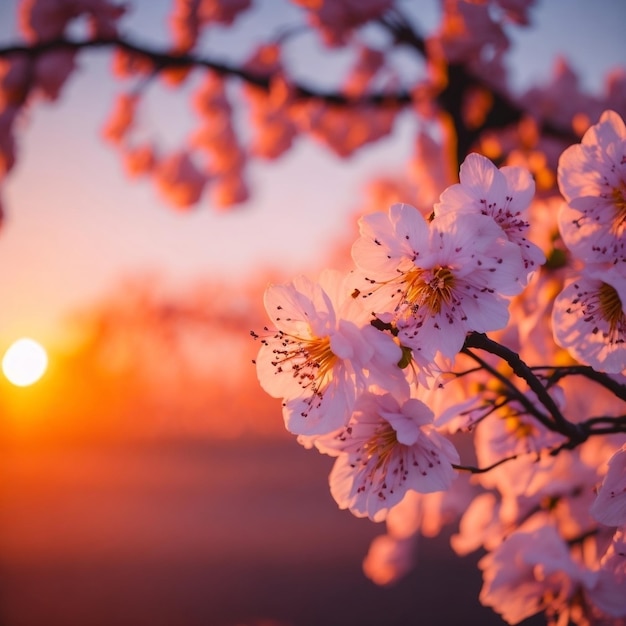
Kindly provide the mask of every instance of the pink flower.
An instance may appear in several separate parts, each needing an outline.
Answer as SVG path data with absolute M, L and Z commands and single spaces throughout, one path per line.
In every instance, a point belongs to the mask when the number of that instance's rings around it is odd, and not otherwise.
M 271 80 L 269 93 L 259 89 L 247 88 L 244 93 L 248 100 L 250 111 L 250 119 L 254 134 L 251 141 L 250 152 L 256 156 L 268 159 L 276 159 L 286 152 L 292 146 L 293 140 L 297 134 L 297 127 L 290 117 L 289 108 L 292 102 L 292 87 L 279 71 Z
M 123 153 L 125 170 L 130 177 L 135 178 L 152 172 L 157 161 L 154 149 L 150 144 L 144 144 L 139 146 L 126 149 Z
M 62 36 L 69 22 L 80 13 L 68 2 L 61 0 L 22 0 L 19 6 L 19 25 L 22 32 L 29 41 L 47 40 Z
M 359 398 L 348 424 L 338 432 L 316 440 L 315 444 L 322 452 L 338 456 L 329 477 L 332 494 L 340 508 L 347 508 L 358 517 L 367 516 L 374 521 L 384 520 L 389 510 L 400 502 L 409 490 L 425 493 L 447 490 L 455 477 L 454 464 L 459 462 L 459 456 L 451 442 L 437 432 L 432 424 L 434 414 L 423 402 L 413 398 L 401 402 L 391 394 L 378 395 L 367 392 Z
M 559 56 L 553 61 L 551 74 L 543 85 L 532 87 L 521 96 L 521 103 L 524 109 L 535 119 L 548 121 L 558 127 L 566 128 L 571 127 L 580 135 L 587 129 L 578 127 L 588 119 L 586 114 L 597 108 L 597 100 L 590 96 L 582 84 L 578 74 L 566 59 Z M 554 163 L 556 163 L 564 147 L 559 141 L 559 153 Z
M 404 380 L 400 368 L 396 366 L 403 354 L 391 336 L 377 330 L 367 322 L 345 286 L 345 279 L 335 272 L 325 271 L 317 284 L 302 275 L 286 285 L 271 285 L 265 292 L 265 308 L 274 326 L 266 328 L 260 337 L 262 344 L 256 362 L 259 381 L 264 390 L 274 397 L 283 398 L 283 415 L 287 429 L 295 435 L 318 435 L 333 432 L 348 422 L 358 395 L 366 389 L 369 383 L 387 385 L 389 379 Z
M 413 183 L 419 191 L 416 205 L 421 212 L 428 214 L 432 212 L 433 206 L 439 199 L 443 190 L 454 182 L 457 176 L 456 156 L 454 155 L 453 140 L 454 134 L 450 126 L 442 122 L 439 126 L 444 137 L 440 140 L 434 139 L 429 133 L 422 129 L 418 131 L 415 142 L 414 154 L 409 164 L 409 174 Z
M 623 271 L 626 264 L 626 126 L 618 114 L 612 111 L 605 111 L 597 124 L 591 127 L 584 135 L 581 143 L 571 146 L 563 152 L 559 161 L 558 172 L 559 187 L 568 204 L 564 205 L 559 216 L 559 225 L 564 242 L 574 255 L 587 262 L 604 262 L 620 265 Z
M 54 101 L 58 99 L 63 86 L 76 67 L 74 51 L 60 50 L 55 50 L 47 53 L 38 58 L 34 67 L 34 77 L 36 86 L 43 96 L 49 100 Z
M 569 352 L 574 358 L 599 370 L 611 373 L 618 373 L 626 370 L 626 276 L 622 275 L 614 267 L 588 266 L 579 277 L 564 288 L 555 300 L 552 315 L 552 322 L 555 341 Z
M 180 152 L 174 154 L 158 163 L 154 172 L 155 182 L 159 190 L 168 201 L 181 209 L 197 203 L 201 196 L 208 177 L 197 168 L 187 153 Z
M 16 156 L 16 145 L 14 133 L 14 125 L 18 117 L 20 109 L 14 106 L 8 106 L 0 111 L 0 180 L 5 177 L 15 164 Z
M 610 526 L 626 526 L 626 444 L 609 459 L 607 473 L 598 492 L 597 497 L 591 508 L 591 514 L 603 524 Z
M 192 103 L 194 108 L 204 120 L 212 124 L 218 124 L 222 126 L 230 123 L 230 117 L 232 110 L 226 91 L 223 77 L 212 71 L 205 72 L 203 81 L 192 96 Z
M 0 58 L 0 111 L 10 106 L 19 106 L 24 103 L 30 89 L 32 68 L 32 61 L 24 56 L 18 56 L 11 58 Z
M 360 44 L 357 50 L 357 57 L 356 62 L 352 69 L 343 86 L 343 91 L 345 94 L 355 98 L 365 94 L 371 82 L 375 76 L 383 66 L 385 61 L 385 56 L 383 52 Z
M 230 174 L 220 175 L 213 179 L 210 190 L 210 201 L 213 206 L 220 209 L 226 209 L 245 202 L 249 199 L 249 190 L 245 180 L 240 172 L 235 171 Z
M 135 114 L 139 99 L 138 95 L 130 93 L 123 93 L 117 96 L 114 107 L 102 131 L 102 133 L 105 139 L 114 143 L 119 143 L 123 140 L 130 130 L 134 122 Z
M 198 14 L 199 0 L 174 0 L 169 18 L 169 23 L 174 43 L 174 47 L 175 51 L 181 53 L 190 51 L 196 44 L 199 35 L 200 27 L 200 22 Z
M 487 158 L 474 152 L 467 156 L 460 169 L 460 183 L 448 187 L 442 194 L 439 203 L 435 204 L 434 210 L 437 216 L 452 212 L 457 214 L 490 215 L 504 231 L 508 239 L 520 247 L 524 266 L 528 273 L 523 279 L 523 284 L 527 282 L 528 274 L 545 262 L 545 257 L 540 248 L 526 238 L 529 229 L 528 210 L 535 191 L 535 184 L 528 170 L 521 167 L 506 166 L 499 169 Z
M 479 598 L 481 603 L 494 609 L 510 624 L 516 624 L 541 611 L 557 614 L 568 609 L 570 601 L 581 586 L 591 587 L 597 576 L 592 572 L 584 569 L 572 560 L 567 544 L 553 526 L 544 525 L 531 532 L 514 532 L 493 551 L 479 561 L 479 566 L 483 573 L 483 585 Z
M 303 132 L 307 132 L 313 137 L 329 147 L 338 156 L 346 158 L 353 154 L 358 148 L 375 141 L 391 133 L 395 119 L 399 111 L 394 107 L 375 107 L 366 104 L 352 107 L 348 110 L 344 107 L 328 105 L 319 101 L 308 101 L 297 108 L 294 107 L 294 120 Z
M 226 25 L 231 25 L 240 13 L 248 9 L 252 4 L 251 0 L 200 0 L 199 11 L 200 20 L 203 24 L 214 23 L 218 23 Z
M 502 230 L 491 217 L 484 215 L 457 215 L 450 213 L 437 217 L 429 224 L 414 207 L 404 204 L 392 205 L 388 214 L 376 213 L 360 218 L 361 238 L 355 242 L 352 251 L 353 260 L 365 276 L 361 297 L 366 299 L 368 308 L 378 317 L 396 325 L 400 342 L 426 359 L 432 359 L 439 350 L 445 357 L 454 357 L 461 348 L 468 331 L 485 332 L 504 327 L 508 320 L 508 302 L 503 296 L 518 293 L 521 289 L 519 279 L 524 273 L 519 247 L 506 239 Z
M 563 442 L 563 436 L 546 427 L 517 400 L 509 400 L 503 405 L 503 396 L 501 395 L 485 403 L 479 408 L 482 416 L 489 415 L 489 419 L 483 419 L 477 424 L 474 442 L 478 465 L 488 466 L 505 457 L 531 454 L 534 458 L 543 450 L 552 448 Z M 557 386 L 553 386 L 549 393 L 557 405 L 563 407 L 562 390 Z M 546 414 L 534 393 L 529 391 L 524 394 L 530 403 L 537 407 L 538 412 Z M 485 399 L 485 394 L 480 394 L 479 398 Z M 496 411 L 493 406 L 500 406 Z
M 366 576 L 377 585 L 386 586 L 394 584 L 406 575 L 414 566 L 415 541 L 411 538 L 398 538 L 385 534 L 374 538 L 370 545 L 369 550 L 363 562 L 363 570 Z
M 623 528 L 616 531 L 611 544 L 601 560 L 596 584 L 586 590 L 586 595 L 596 609 L 604 614 L 605 621 L 593 622 L 600 624 L 615 623 L 608 620 L 605 616 L 618 617 L 626 617 L 626 535 Z
M 457 555 L 464 556 L 480 548 L 493 549 L 500 543 L 502 536 L 502 524 L 499 518 L 499 512 L 500 504 L 492 492 L 478 494 L 470 503 L 460 519 L 458 533 L 452 536 L 450 540 L 451 547 Z
M 207 123 L 197 129 L 190 139 L 190 144 L 206 153 L 208 158 L 208 169 L 215 175 L 232 175 L 241 171 L 244 167 L 246 160 L 246 156 L 241 146 L 237 135 L 228 118 L 223 118 L 222 123 Z
M 19 9 L 19 21 L 20 29 L 29 41 L 50 40 L 64 35 L 67 27 L 71 21 L 82 15 L 88 15 L 89 35 L 93 37 L 113 37 L 116 33 L 116 23 L 126 10 L 124 5 L 106 0 L 22 0 Z
M 490 48 L 496 57 L 508 48 L 509 43 L 501 24 L 494 19 L 494 13 L 488 3 L 467 2 L 463 0 L 448 0 L 443 2 L 444 8 L 443 17 L 439 31 L 430 38 L 429 45 L 432 50 L 435 46 L 442 51 L 448 61 L 452 63 L 459 62 L 472 63 L 478 67 L 481 63 L 485 66 L 486 57 L 483 51 L 488 41 Z
M 311 24 L 319 29 L 326 44 L 330 46 L 336 46 L 345 43 L 351 31 L 369 21 L 377 18 L 393 6 L 393 0 L 292 0 L 295 4 L 305 7 L 309 12 L 309 20 Z

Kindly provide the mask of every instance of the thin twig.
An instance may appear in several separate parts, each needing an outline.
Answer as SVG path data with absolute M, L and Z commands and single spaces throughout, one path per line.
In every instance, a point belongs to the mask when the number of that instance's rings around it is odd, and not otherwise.
M 512 394 L 512 399 L 517 400 L 525 408 L 528 413 L 534 417 L 550 430 L 554 430 L 554 425 L 548 417 L 538 410 L 534 403 L 530 401 L 528 397 L 523 393 L 505 376 L 480 357 L 473 352 L 469 348 L 465 347 L 461 351 L 472 358 L 481 365 L 481 367 L 502 382 Z
M 588 436 L 584 429 L 573 423 L 566 420 L 555 402 L 541 382 L 525 362 L 515 352 L 493 340 L 482 333 L 472 332 L 467 337 L 465 343 L 466 348 L 474 347 L 484 350 L 501 358 L 510 366 L 515 375 L 524 380 L 550 414 L 553 422 L 546 424 L 551 430 L 555 430 L 563 434 L 576 443 L 581 443 Z
M 621 384 L 606 374 L 598 371 L 589 366 L 576 365 L 572 366 L 534 366 L 530 368 L 533 371 L 543 371 L 547 370 L 551 373 L 544 375 L 551 385 L 556 383 L 563 378 L 572 375 L 581 375 L 599 384 L 609 390 L 619 399 L 626 401 L 626 385 Z
M 505 457 L 490 465 L 482 468 L 471 466 L 460 465 L 456 464 L 452 464 L 453 468 L 460 471 L 465 471 L 469 472 L 473 474 L 478 474 L 485 473 L 499 466 L 506 462 L 517 459 L 519 455 L 516 454 L 509 457 Z

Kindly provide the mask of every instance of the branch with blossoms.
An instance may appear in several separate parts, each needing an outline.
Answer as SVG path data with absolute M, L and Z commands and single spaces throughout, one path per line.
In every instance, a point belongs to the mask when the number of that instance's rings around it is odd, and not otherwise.
M 601 98 L 585 94 L 565 61 L 557 64 L 550 84 L 514 95 L 505 68 L 510 26 L 526 26 L 532 0 L 445 0 L 438 24 L 423 35 L 417 10 L 390 0 L 294 0 L 296 23 L 284 25 L 235 63 L 225 63 L 202 52 L 202 38 L 215 26 L 229 28 L 252 6 L 250 0 L 171 1 L 169 42 L 162 46 L 142 45 L 124 35 L 125 6 L 110 0 L 18 0 L 20 42 L 0 49 L 0 179 L 8 175 L 17 161 L 19 122 L 42 100 L 57 101 L 85 49 L 110 49 L 114 77 L 126 81 L 102 129 L 102 138 L 117 150 L 129 177 L 150 179 L 167 202 L 182 209 L 198 206 L 207 193 L 214 207 L 234 207 L 251 197 L 246 168 L 253 159 L 275 160 L 287 154 L 300 137 L 320 142 L 342 159 L 392 134 L 400 111 L 413 114 L 407 136 L 414 146 L 404 175 L 383 189 L 393 201 L 380 201 L 359 220 L 360 235 L 351 248 L 354 267 L 348 274 L 327 269 L 316 281 L 304 276 L 266 289 L 267 327 L 251 333 L 261 343 L 256 364 L 261 387 L 283 401 L 283 422 L 300 444 L 335 457 L 329 490 L 340 507 L 386 525 L 387 533 L 374 542 L 363 566 L 368 576 L 384 585 L 400 578 L 412 565 L 412 544 L 419 534 L 434 536 L 445 523 L 459 522 L 451 545 L 458 554 L 484 549 L 482 601 L 513 624 L 542 611 L 553 624 L 621 624 L 626 618 L 626 479 L 626 249 L 626 132 L 624 128 L 626 71 L 608 74 Z M 137 132 L 147 90 L 186 86 L 196 124 L 175 151 L 165 151 L 156 133 Z M 315 34 L 327 55 L 348 51 L 353 63 L 337 85 L 312 88 L 285 60 L 286 43 L 307 31 Z M 419 69 L 404 79 L 394 53 L 401 46 L 418 60 Z M 320 70 L 313 62 L 311 80 Z
M 102 127 L 102 138 L 118 151 L 125 171 L 131 179 L 150 179 L 166 202 L 180 209 L 196 207 L 208 193 L 212 205 L 221 208 L 234 207 L 249 200 L 248 164 L 256 159 L 275 160 L 288 152 L 300 136 L 320 142 L 342 159 L 390 135 L 401 111 L 410 111 L 419 120 L 413 168 L 417 184 L 423 188 L 422 164 L 437 158 L 445 172 L 435 191 L 440 192 L 469 151 L 488 149 L 492 158 L 500 163 L 521 144 L 542 187 L 554 184 L 554 148 L 572 144 L 600 110 L 598 100 L 576 92 L 577 110 L 558 115 L 552 92 L 535 89 L 522 96 L 514 95 L 506 81 L 503 62 L 508 45 L 507 28 L 528 25 L 527 6 L 504 3 L 496 10 L 487 3 L 451 2 L 444 5 L 439 26 L 424 35 L 417 15 L 389 0 L 373 3 L 355 3 L 338 0 L 314 4 L 292 0 L 301 9 L 294 24 L 283 24 L 240 63 L 226 63 L 199 51 L 203 36 L 214 27 L 230 28 L 251 6 L 250 1 L 205 3 L 173 0 L 169 18 L 171 41 L 165 46 L 153 46 L 129 39 L 123 32 L 127 7 L 112 0 L 59 1 L 51 11 L 48 0 L 20 0 L 18 7 L 21 41 L 0 48 L 0 178 L 6 177 L 17 163 L 20 119 L 42 100 L 58 101 L 67 82 L 76 71 L 80 54 L 89 49 L 112 50 L 112 76 L 135 83 L 123 87 Z M 174 88 L 193 83 L 192 75 L 204 79 L 192 87 L 192 109 L 198 119 L 195 131 L 175 149 L 164 149 L 156 131 L 148 134 L 140 122 L 147 88 L 163 84 Z M 285 45 L 304 32 L 316 32 L 329 56 L 342 48 L 353 52 L 354 63 L 338 87 L 314 87 L 304 79 L 296 79 L 283 60 Z M 409 80 L 400 80 L 393 53 L 399 46 L 411 52 L 425 68 Z M 80 18 L 87 19 L 87 33 L 79 39 L 68 31 Z M 376 28 L 387 42 L 374 47 L 362 31 Z M 247 119 L 250 132 L 242 132 L 234 118 Z M 615 109 L 619 108 L 619 81 L 617 77 Z M 497 52 L 487 63 L 486 52 Z M 241 91 L 235 98 L 230 85 Z
M 626 616 L 626 315 L 626 125 L 618 114 L 607 110 L 577 143 L 560 155 L 558 179 L 562 200 L 548 245 L 565 248 L 564 263 L 552 266 L 545 262 L 551 251 L 532 242 L 533 218 L 544 207 L 536 201 L 534 177 L 522 166 L 499 167 L 478 153 L 469 154 L 460 167 L 459 182 L 448 187 L 425 213 L 408 204 L 393 204 L 387 212 L 374 211 L 359 218 L 360 236 L 352 246 L 353 269 L 348 274 L 326 269 L 316 282 L 302 275 L 287 284 L 269 286 L 264 297 L 270 325 L 252 335 L 261 342 L 256 365 L 260 385 L 271 395 L 282 399 L 284 424 L 300 444 L 336 458 L 329 477 L 330 491 L 339 507 L 376 522 L 387 521 L 386 541 L 374 543 L 365 568 L 374 580 L 386 571 L 385 583 L 406 572 L 412 542 L 437 494 L 438 519 L 458 519 L 459 531 L 451 543 L 459 555 L 480 548 L 488 552 L 479 563 L 484 582 L 479 598 L 513 625 L 540 611 L 553 623 L 621 623 Z M 471 442 L 476 463 L 462 463 L 457 438 Z

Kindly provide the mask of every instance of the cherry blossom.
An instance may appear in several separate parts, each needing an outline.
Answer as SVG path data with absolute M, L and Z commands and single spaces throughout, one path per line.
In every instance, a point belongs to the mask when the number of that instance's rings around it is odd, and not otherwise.
M 7 106 L 0 113 L 0 180 L 5 177 L 15 164 L 16 154 L 16 144 L 14 134 L 14 125 L 20 111 L 17 107 Z
M 119 144 L 126 136 L 131 129 L 135 118 L 135 113 L 139 100 L 136 94 L 123 93 L 117 96 L 114 107 L 102 131 L 104 138 L 113 143 Z
M 492 550 L 498 546 L 502 540 L 502 523 L 499 516 L 500 504 L 493 492 L 484 492 L 474 498 L 460 518 L 458 532 L 451 537 L 450 544 L 457 555 L 464 556 L 482 547 Z
M 588 364 L 601 371 L 617 373 L 626 370 L 626 275 L 622 275 L 616 268 L 595 265 L 586 267 L 583 273 L 564 288 L 555 300 L 552 316 L 553 331 L 556 342 L 582 363 Z
M 0 56 L 0 179 L 13 172 L 21 131 L 42 103 L 58 100 L 88 49 L 111 54 L 113 77 L 125 83 L 100 133 L 117 151 L 129 178 L 149 177 L 163 199 L 178 209 L 206 204 L 221 210 L 251 198 L 254 164 L 285 156 L 297 142 L 317 141 L 342 160 L 391 135 L 405 141 L 405 163 L 382 163 L 360 206 L 359 236 L 342 242 L 329 258 L 345 272 L 325 270 L 316 281 L 303 276 L 268 286 L 263 297 L 269 325 L 251 335 L 260 342 L 255 369 L 262 389 L 281 400 L 284 426 L 306 448 L 334 457 L 329 489 L 337 505 L 361 518 L 385 522 L 386 533 L 374 539 L 363 563 L 365 574 L 378 584 L 391 585 L 417 566 L 418 542 L 437 535 L 447 523 L 459 522 L 450 544 L 459 556 L 483 549 L 481 601 L 513 624 L 542 611 L 552 626 L 626 625 L 626 235 L 626 71 L 619 66 L 604 78 L 604 94 L 586 94 L 583 79 L 563 57 L 556 60 L 548 82 L 515 95 L 505 73 L 505 56 L 515 25 L 529 25 L 532 0 L 440 0 L 438 21 L 428 26 L 417 8 L 392 0 L 293 0 L 278 28 L 256 29 L 254 40 L 227 50 L 229 28 L 253 3 L 249 0 L 170 0 L 168 41 L 144 41 L 121 21 L 127 3 L 120 0 L 19 0 L 17 41 L 5 45 Z M 166 152 L 153 138 L 176 131 L 175 125 L 150 119 L 160 108 L 141 104 L 163 88 L 189 95 L 192 112 L 179 144 Z M 325 45 L 314 50 L 326 58 L 307 67 L 297 49 L 306 38 L 306 20 Z
M 157 159 L 154 148 L 151 145 L 143 144 L 138 146 L 126 148 L 124 152 L 124 163 L 126 171 L 130 177 L 137 177 L 151 173 L 157 163 Z
M 622 528 L 617 530 L 609 547 L 601 560 L 596 583 L 592 587 L 585 590 L 586 597 L 593 605 L 594 612 L 598 623 L 613 623 L 610 618 L 626 617 L 626 555 L 626 529 Z
M 472 330 L 482 332 L 504 327 L 508 320 L 508 302 L 503 296 L 518 293 L 521 289 L 518 278 L 524 275 L 519 247 L 506 239 L 501 228 L 487 215 L 455 215 L 451 213 L 436 217 L 429 224 L 414 207 L 403 203 L 391 206 L 388 214 L 376 213 L 360 218 L 361 238 L 354 243 L 352 251 L 354 262 L 364 274 L 361 297 L 368 300 L 367 304 L 376 315 L 396 325 L 401 343 L 431 360 L 439 350 L 446 357 L 453 357 L 461 348 L 467 333 Z
M 567 202 L 563 207 L 559 216 L 559 224 L 564 242 L 574 255 L 586 262 L 597 263 L 605 262 L 615 264 L 625 273 L 626 257 L 626 126 L 618 114 L 613 111 L 605 111 L 598 122 L 586 132 L 581 142 L 566 149 L 559 160 L 558 179 L 560 190 Z
M 452 466 L 459 461 L 458 454 L 450 441 L 438 433 L 432 425 L 433 413 L 425 404 L 413 397 L 402 402 L 391 394 L 377 394 L 367 393 L 360 396 L 346 426 L 336 433 L 316 440 L 315 444 L 320 451 L 338 456 L 329 478 L 331 493 L 341 508 L 349 508 L 353 514 L 360 517 L 367 516 L 374 521 L 380 521 L 386 517 L 389 510 L 400 502 L 409 490 L 421 493 L 429 493 L 448 489 L 456 475 Z
M 365 321 L 362 313 L 345 287 L 345 278 L 335 272 L 325 271 L 317 284 L 304 276 L 299 276 L 289 284 L 269 286 L 265 294 L 265 307 L 273 325 L 259 334 L 262 344 L 256 360 L 259 383 L 270 395 L 283 399 L 283 415 L 287 429 L 296 435 L 318 435 L 334 431 L 347 423 L 359 393 L 364 391 L 370 383 L 388 384 L 390 379 L 403 380 L 398 364 L 403 354 L 391 336 L 377 330 Z
M 368 578 L 378 585 L 385 586 L 394 584 L 412 570 L 414 563 L 414 556 L 415 544 L 410 538 L 402 539 L 386 534 L 374 538 L 370 545 L 368 552 L 363 562 L 363 571 Z
M 206 175 L 201 172 L 187 153 L 176 153 L 158 162 L 155 168 L 155 182 L 159 191 L 175 205 L 181 208 L 185 208 L 195 204 L 201 195 L 207 181 Z
M 356 104 L 353 109 L 348 110 L 344 107 L 326 105 L 321 102 L 312 101 L 294 111 L 294 119 L 298 127 L 315 139 L 331 149 L 338 157 L 345 158 L 350 156 L 358 149 L 369 143 L 374 142 L 390 134 L 399 111 L 396 107 L 391 106 L 384 108 L 363 104 Z
M 116 34 L 116 23 L 126 10 L 124 5 L 107 0 L 23 0 L 19 6 L 19 26 L 26 38 L 31 41 L 53 39 L 62 35 L 71 21 L 82 15 L 86 15 L 89 20 L 89 30 L 93 36 L 111 37 Z
M 595 582 L 597 575 L 578 564 L 571 558 L 567 545 L 555 528 L 549 525 L 544 525 L 531 532 L 514 532 L 494 550 L 480 560 L 479 566 L 483 573 L 484 583 L 480 593 L 480 602 L 495 609 L 510 624 L 515 624 L 543 610 L 552 615 L 567 612 L 569 603 L 581 586 L 591 587 Z
M 439 203 L 434 204 L 435 215 L 442 215 L 453 211 L 456 215 L 471 214 L 490 215 L 503 230 L 510 241 L 515 242 L 520 248 L 525 268 L 529 274 L 545 262 L 545 257 L 540 248 L 526 238 L 529 228 L 528 209 L 535 190 L 535 184 L 527 169 L 520 167 L 505 166 L 499 169 L 487 158 L 474 152 L 466 157 L 460 168 L 460 183 L 449 187 L 442 193 Z M 523 283 L 528 282 L 524 276 Z
M 255 133 L 250 150 L 254 155 L 269 159 L 275 159 L 283 155 L 292 145 L 293 141 L 297 135 L 298 130 L 290 114 L 290 108 L 292 101 L 291 87 L 284 77 L 279 74 L 272 78 L 269 94 L 261 90 L 247 89 L 246 93 L 250 106 L 250 117 Z
M 169 17 L 169 21 L 175 45 L 176 52 L 186 52 L 195 47 L 200 34 L 203 27 L 210 24 L 232 25 L 240 13 L 251 7 L 251 0 L 175 0 Z
M 73 51 L 58 50 L 47 53 L 37 60 L 34 65 L 34 83 L 36 86 L 36 92 L 48 100 L 53 101 L 57 100 L 66 81 L 76 68 L 75 55 Z
M 612 456 L 608 463 L 608 471 L 598 491 L 597 497 L 591 508 L 592 515 L 602 523 L 611 526 L 626 526 L 626 444 Z
M 472 3 L 461 0 L 442 0 L 445 10 L 439 32 L 433 35 L 429 42 L 431 46 L 437 45 L 443 52 L 449 62 L 470 59 L 475 62 L 481 60 L 485 60 L 482 50 L 488 43 L 494 50 L 500 52 L 508 48 L 508 41 L 501 24 L 494 20 L 494 14 L 488 2 L 478 2 Z
M 291 0 L 296 4 L 305 8 L 308 12 L 310 23 L 320 30 L 324 41 L 327 45 L 336 46 L 344 43 L 352 30 L 380 16 L 393 5 L 393 0 Z
M 366 46 L 361 45 L 357 52 L 358 55 L 356 61 L 344 83 L 344 92 L 352 97 L 358 97 L 365 94 L 372 80 L 384 65 L 385 60 L 385 56 L 383 52 Z

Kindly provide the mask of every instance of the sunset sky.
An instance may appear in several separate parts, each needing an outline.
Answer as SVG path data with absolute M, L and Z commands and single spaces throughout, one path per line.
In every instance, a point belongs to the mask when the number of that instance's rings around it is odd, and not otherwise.
M 327 487 L 331 459 L 299 446 L 284 428 L 279 402 L 260 389 L 252 361 L 257 345 L 249 336 L 250 320 L 261 316 L 262 286 L 272 268 L 286 276 L 323 267 L 335 241 L 345 242 L 366 202 L 365 185 L 377 176 L 401 174 L 414 148 L 415 122 L 411 115 L 400 115 L 392 136 L 344 160 L 305 137 L 278 162 L 250 166 L 251 201 L 228 212 L 211 207 L 208 197 L 190 211 L 175 210 L 162 199 L 151 180 L 128 180 L 116 150 L 100 135 L 116 97 L 130 86 L 112 77 L 110 51 L 85 52 L 57 102 L 33 106 L 19 128 L 17 165 L 0 187 L 4 218 L 0 234 L 0 357 L 17 337 L 31 336 L 49 349 L 49 370 L 33 387 L 16 387 L 0 376 L 0 623 L 24 626 L 169 626 L 183 622 L 187 626 L 308 626 L 320 624 L 408 624 L 416 618 L 435 626 L 463 621 L 496 626 L 502 622 L 491 610 L 478 607 L 479 576 L 470 560 L 453 557 L 445 535 L 419 544 L 419 568 L 396 588 L 380 588 L 364 577 L 361 564 L 370 540 L 384 529 L 339 510 Z M 509 61 L 516 91 L 549 82 L 557 56 L 566 58 L 588 90 L 601 94 L 606 71 L 626 64 L 626 1 L 537 0 L 531 28 L 516 30 Z M 215 59 L 244 59 L 279 26 L 296 23 L 300 11 L 286 0 L 254 0 L 255 9 L 237 21 L 236 32 L 211 30 L 204 52 Z M 196 119 L 189 106 L 190 84 L 175 90 L 156 80 L 149 88 L 140 131 L 170 148 L 183 146 Z M 128 0 L 131 12 L 121 22 L 128 37 L 166 49 L 170 0 Z M 339 81 L 349 59 L 327 60 L 309 35 L 297 38 L 287 60 L 302 82 Z M 17 42 L 16 0 L 0 0 L 0 47 Z M 438 0 L 404 1 L 425 30 L 437 23 Z M 88 311 L 80 320 L 91 333 L 71 343 L 76 311 Z M 149 289 L 160 281 L 178 297 L 161 303 Z M 240 294 L 255 294 L 256 309 L 246 301 L 235 318 L 230 303 Z M 200 368 L 188 355 L 207 357 Z
M 166 205 L 150 182 L 127 180 L 116 152 L 101 140 L 100 133 L 116 94 L 125 86 L 110 78 L 110 53 L 103 51 L 81 55 L 80 70 L 71 77 L 58 102 L 34 107 L 19 134 L 18 162 L 1 189 L 6 218 L 0 237 L 0 263 L 5 272 L 0 285 L 0 351 L 19 335 L 31 335 L 45 342 L 53 341 L 66 315 L 112 289 L 122 277 L 156 271 L 177 287 L 206 276 L 242 278 L 264 266 L 287 267 L 290 273 L 312 266 L 324 256 L 325 245 L 345 231 L 363 201 L 363 184 L 371 176 L 400 169 L 412 149 L 412 133 L 405 132 L 407 120 L 401 118 L 392 137 L 343 161 L 308 140 L 303 140 L 278 163 L 256 164 L 250 169 L 251 201 L 227 214 L 210 207 L 208 199 L 191 212 L 178 212 Z M 624 62 L 626 54 L 623 26 L 626 20 L 626 6 L 618 0 L 605 0 L 599 12 L 593 2 L 550 1 L 539 2 L 533 13 L 536 27 L 518 30 L 511 56 L 518 88 L 548 80 L 556 55 L 566 57 L 590 90 L 601 90 L 605 70 Z M 150 114 L 144 116 L 145 131 L 174 146 L 184 144 L 190 117 L 185 91 L 155 87 Z M 240 19 L 237 36 L 215 32 L 212 41 L 222 59 L 246 55 L 254 47 L 256 31 L 266 35 L 277 21 L 265 1 L 258 12 Z M 168 2 L 134 1 L 125 27 L 140 40 L 164 43 Z M 15 0 L 0 3 L 0 44 L 16 41 Z M 434 22 L 436 2 L 428 2 L 421 16 L 426 27 Z M 293 63 L 303 67 L 316 50 L 308 43 Z M 280 15 L 280 23 L 287 23 L 296 9 L 290 5 Z

